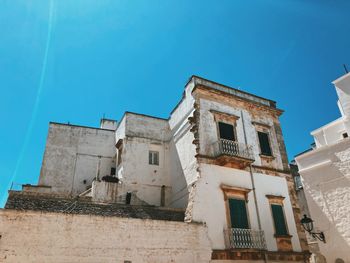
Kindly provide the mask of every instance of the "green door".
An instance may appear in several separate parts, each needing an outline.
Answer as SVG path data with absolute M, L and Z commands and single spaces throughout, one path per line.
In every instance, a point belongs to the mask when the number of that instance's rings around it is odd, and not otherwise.
M 235 199 L 229 199 L 229 204 L 231 223 L 231 227 L 234 228 L 238 228 L 249 229 L 248 219 L 247 215 L 246 206 L 246 202 L 245 200 Z
M 288 235 L 288 233 L 284 215 L 283 208 L 281 205 L 273 204 L 271 204 L 272 211 L 276 234 L 277 235 Z

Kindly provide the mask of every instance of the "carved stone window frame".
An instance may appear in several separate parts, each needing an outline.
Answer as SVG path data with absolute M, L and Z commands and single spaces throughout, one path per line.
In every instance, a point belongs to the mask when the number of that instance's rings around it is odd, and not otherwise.
M 211 113 L 213 114 L 215 123 L 216 123 L 217 137 L 219 141 L 221 139 L 220 135 L 219 122 L 231 125 L 233 126 L 233 131 L 235 136 L 236 141 L 238 141 L 237 135 L 237 131 L 236 126 L 237 128 L 237 121 L 240 117 L 233 114 L 231 114 L 214 110 L 210 110 Z
M 232 228 L 231 221 L 230 208 L 229 203 L 229 199 L 233 199 L 244 200 L 245 202 L 248 224 L 249 228 L 251 228 L 251 224 L 250 219 L 248 206 L 247 205 L 249 200 L 248 199 L 248 195 L 251 190 L 251 189 L 230 186 L 222 184 L 220 187 L 223 192 L 225 204 L 226 217 L 227 223 L 227 227 L 228 229 Z
M 255 126 L 257 141 L 258 146 L 259 144 L 259 152 L 260 150 L 259 156 L 263 158 L 273 160 L 276 158 L 273 149 L 271 142 L 273 138 L 272 127 L 272 126 L 268 124 L 255 121 L 250 122 Z M 271 156 L 262 154 L 261 151 L 261 147 L 258 132 L 266 133 L 268 135 L 268 139 L 269 145 L 271 152 Z
M 290 235 L 290 231 L 289 229 L 288 222 L 286 219 L 285 209 L 284 204 L 285 197 L 281 196 L 273 195 L 266 195 L 267 198 L 269 202 L 270 211 L 272 219 L 274 232 L 275 232 L 274 236 L 276 239 L 277 247 L 279 251 L 292 251 L 293 249 L 291 241 L 292 235 Z M 286 227 L 287 235 L 278 235 L 277 236 L 275 227 L 274 218 L 271 205 L 278 205 L 282 206 L 282 210 L 285 223 Z

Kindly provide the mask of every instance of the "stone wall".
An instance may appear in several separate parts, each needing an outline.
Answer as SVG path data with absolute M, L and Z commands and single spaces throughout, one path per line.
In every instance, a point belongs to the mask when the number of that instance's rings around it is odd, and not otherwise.
M 150 263 L 176 262 L 183 263 L 202 263 L 210 261 L 211 249 L 204 225 L 179 222 L 99 216 L 29 211 L 7 210 L 0 210 L 0 262 L 23 262 L 27 263 L 35 262 L 57 263 L 61 262 L 80 263 L 95 262 L 114 263 L 137 262 Z

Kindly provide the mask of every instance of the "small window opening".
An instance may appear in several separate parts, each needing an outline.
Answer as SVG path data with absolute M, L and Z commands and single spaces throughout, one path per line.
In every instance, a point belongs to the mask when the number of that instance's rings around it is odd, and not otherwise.
M 343 138 L 348 138 L 348 133 L 346 132 L 342 134 Z
M 149 164 L 154 165 L 159 165 L 159 152 L 155 151 L 149 151 Z
M 296 190 L 299 190 L 303 188 L 302 181 L 301 182 L 301 178 L 298 174 L 298 176 L 295 176 L 294 178 Z
M 272 156 L 272 153 L 270 145 L 269 137 L 268 133 L 258 131 L 258 137 L 260 146 L 260 150 L 262 155 L 271 156 Z
M 219 129 L 219 131 L 220 139 L 224 139 L 234 141 L 236 141 L 236 135 L 235 137 L 234 127 L 233 125 L 221 122 L 218 123 Z
M 129 192 L 127 192 L 126 197 L 126 203 L 128 206 L 131 202 L 131 193 Z
M 162 185 L 161 190 L 161 203 L 160 201 L 161 206 L 165 206 L 165 185 Z

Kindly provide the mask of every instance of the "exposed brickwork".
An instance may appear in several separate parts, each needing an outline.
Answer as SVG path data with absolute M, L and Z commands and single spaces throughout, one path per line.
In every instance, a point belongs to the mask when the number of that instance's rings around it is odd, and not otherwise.
M 136 206 L 117 204 L 98 204 L 85 199 L 68 199 L 53 197 L 46 195 L 38 195 L 26 194 L 22 192 L 15 192 L 11 191 L 5 207 L 6 209 L 27 210 L 68 213 L 73 214 L 83 214 L 94 215 L 109 216 L 133 218 L 162 220 L 175 221 L 184 221 L 184 212 L 180 210 L 173 210 L 149 206 Z
M 277 139 L 280 155 L 281 157 L 284 170 L 289 171 L 289 164 L 286 149 L 284 141 L 281 127 L 279 123 L 275 122 L 274 123 L 274 127 Z
M 303 251 L 309 251 L 309 249 L 305 232 L 300 222 L 301 218 L 301 214 L 297 196 L 295 188 L 295 183 L 292 177 L 288 176 L 287 178 L 286 176 L 287 181 L 290 198 L 293 210 L 294 218 L 294 219 L 296 223 L 297 231 L 301 247 Z

